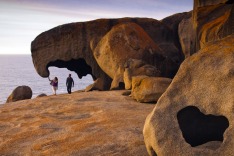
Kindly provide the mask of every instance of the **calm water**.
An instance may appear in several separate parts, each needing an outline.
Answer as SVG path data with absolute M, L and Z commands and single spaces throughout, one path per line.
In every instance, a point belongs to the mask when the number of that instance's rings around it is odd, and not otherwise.
M 51 96 L 52 92 L 51 87 L 47 78 L 43 78 L 39 76 L 34 68 L 34 66 L 32 62 L 32 59 L 30 55 L 0 55 L 0 104 L 6 103 L 5 102 L 7 98 L 17 86 L 26 85 L 28 86 L 32 89 L 33 93 L 33 98 L 42 93 L 44 93 Z M 50 77 L 51 79 L 57 76 L 59 80 L 59 83 L 58 94 L 67 93 L 66 88 L 66 79 L 69 73 L 71 73 L 75 83 L 75 87 L 71 89 L 73 90 L 72 91 L 84 89 L 87 86 L 93 82 L 93 81 L 90 75 L 85 76 L 81 79 L 80 80 L 76 74 L 76 73 L 70 71 L 65 68 L 61 68 L 51 67 L 49 69 L 50 73 Z

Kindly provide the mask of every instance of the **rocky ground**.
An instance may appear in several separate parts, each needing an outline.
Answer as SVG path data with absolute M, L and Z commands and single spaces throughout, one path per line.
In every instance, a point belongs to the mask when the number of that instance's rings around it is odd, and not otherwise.
M 91 92 L 77 92 L 70 95 L 66 94 L 62 95 L 44 97 L 5 104 L 0 107 L 0 155 L 85 155 L 137 155 L 142 156 L 147 154 L 143 138 L 142 130 L 147 115 L 151 112 L 155 105 L 151 104 L 144 104 L 136 102 L 130 97 L 121 95 L 123 91 L 95 91 Z

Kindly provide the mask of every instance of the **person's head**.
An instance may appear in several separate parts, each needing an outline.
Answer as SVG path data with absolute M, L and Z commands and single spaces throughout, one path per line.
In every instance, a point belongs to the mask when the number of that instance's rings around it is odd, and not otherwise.
M 69 74 L 69 77 L 71 77 L 71 74 Z
M 58 78 L 56 77 L 53 79 L 56 81 L 58 81 Z

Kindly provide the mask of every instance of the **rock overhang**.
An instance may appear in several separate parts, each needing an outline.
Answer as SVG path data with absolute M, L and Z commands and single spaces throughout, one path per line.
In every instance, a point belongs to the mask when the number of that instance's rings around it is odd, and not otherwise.
M 93 52 L 96 47 L 102 38 L 111 30 L 113 26 L 120 24 L 132 22 L 140 26 L 160 48 L 162 48 L 165 53 L 167 58 L 169 58 L 173 60 L 177 60 L 174 65 L 173 64 L 169 65 L 178 69 L 179 64 L 178 60 L 181 60 L 181 54 L 178 54 L 180 50 L 174 43 L 175 38 L 172 34 L 173 30 L 170 29 L 166 24 L 159 21 L 153 19 L 143 18 L 123 18 L 119 19 L 101 19 L 92 21 L 84 22 L 72 23 L 59 26 L 47 31 L 42 33 L 33 40 L 31 44 L 31 49 L 33 61 L 36 70 L 40 76 L 44 77 L 48 77 L 50 73 L 48 69 L 49 66 L 65 67 L 76 72 L 80 78 L 87 73 L 91 74 L 93 78 L 112 79 L 114 77 L 109 77 L 106 73 L 98 64 L 94 57 Z M 75 62 L 72 60 L 80 60 L 83 59 L 89 68 L 87 72 L 84 71 L 78 72 L 79 68 L 76 69 L 70 66 L 74 66 L 71 62 Z M 77 63 L 75 66 L 80 66 L 78 65 L 83 63 Z

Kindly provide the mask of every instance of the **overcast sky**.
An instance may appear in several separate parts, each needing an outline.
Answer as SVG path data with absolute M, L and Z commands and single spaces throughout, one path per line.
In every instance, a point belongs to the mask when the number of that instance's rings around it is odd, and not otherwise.
M 176 13 L 189 11 L 192 10 L 193 4 L 193 0 L 178 0 L 177 2 L 174 0 L 0 0 L 0 54 L 31 54 L 30 47 L 31 42 L 36 36 L 45 31 L 62 24 L 74 22 L 86 21 L 101 18 L 110 18 L 133 17 L 145 17 L 157 19 L 161 19 Z

